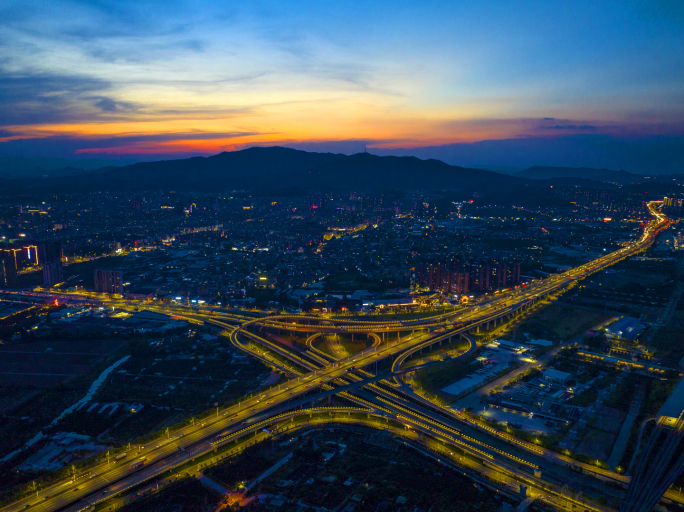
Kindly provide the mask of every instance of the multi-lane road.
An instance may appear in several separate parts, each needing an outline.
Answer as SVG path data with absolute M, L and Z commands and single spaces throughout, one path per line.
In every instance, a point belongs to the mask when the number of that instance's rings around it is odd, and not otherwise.
M 473 425 L 450 410 L 415 394 L 397 378 L 411 370 L 409 358 L 416 353 L 440 343 L 462 338 L 465 348 L 453 357 L 463 357 L 477 348 L 470 333 L 484 326 L 516 316 L 543 298 L 558 291 L 643 249 L 652 243 L 658 231 L 668 224 L 668 219 L 660 213 L 657 202 L 648 204 L 654 220 L 646 226 L 640 238 L 619 250 L 510 294 L 501 296 L 486 304 L 420 320 L 392 321 L 347 320 L 308 315 L 247 316 L 233 311 L 215 311 L 208 315 L 191 309 L 173 308 L 175 314 L 225 330 L 232 344 L 291 376 L 290 380 L 218 413 L 214 419 L 167 434 L 167 439 L 154 442 L 125 458 L 124 462 L 96 464 L 77 481 L 63 481 L 5 507 L 3 511 L 30 509 L 48 511 L 73 505 L 73 510 L 78 510 L 151 479 L 212 450 L 222 443 L 231 442 L 253 434 L 257 440 L 265 436 L 263 429 L 304 414 L 298 407 L 309 409 L 326 397 L 337 395 L 352 403 L 347 420 L 377 424 L 367 418 L 384 417 L 388 425 L 399 425 L 452 446 L 504 474 L 532 486 L 558 486 L 572 479 L 574 488 L 590 498 L 602 496 L 619 499 L 624 492 L 618 485 L 628 483 L 628 478 L 609 471 L 586 465 L 499 432 Z M 341 359 L 319 351 L 309 342 L 306 350 L 296 351 L 279 343 L 267 333 L 275 330 L 314 333 L 309 337 L 324 333 L 357 333 L 374 338 L 373 346 Z M 392 359 L 391 368 L 377 375 L 365 371 L 384 359 Z M 326 414 L 334 422 L 344 410 L 325 407 L 312 410 L 310 414 Z M 165 312 L 169 307 L 119 300 L 123 304 Z M 132 461 L 143 461 L 138 467 L 131 468 Z

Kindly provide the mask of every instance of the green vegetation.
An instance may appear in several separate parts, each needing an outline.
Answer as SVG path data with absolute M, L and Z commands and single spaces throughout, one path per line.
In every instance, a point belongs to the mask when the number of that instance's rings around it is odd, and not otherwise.
M 545 339 L 556 342 L 573 338 L 602 322 L 609 319 L 612 315 L 557 303 L 545 307 L 528 319 L 522 322 L 517 329 L 517 336 L 524 334 L 533 339 Z M 522 340 L 516 337 L 516 341 Z
M 209 510 L 215 510 L 220 504 L 223 497 L 218 491 L 208 488 L 195 478 L 185 478 L 171 483 L 160 491 L 153 494 L 146 492 L 149 486 L 142 486 L 137 492 L 129 493 L 126 499 L 115 500 L 117 512 L 149 512 L 165 510 L 174 510 L 180 512 L 205 512 Z M 106 501 L 94 508 L 92 512 L 109 512 L 115 504 L 110 501 Z M 166 509 L 169 504 L 173 504 L 172 508 Z
M 579 394 L 575 394 L 567 403 L 570 405 L 581 407 L 587 407 L 596 401 L 598 397 L 598 391 L 592 388 L 587 390 L 586 390 Z
M 222 484 L 228 489 L 237 489 L 241 483 L 250 481 L 254 479 L 273 465 L 278 460 L 272 453 L 268 453 L 262 445 L 254 445 L 247 448 L 238 455 L 228 461 L 212 467 L 206 470 L 206 474 L 211 478 Z
M 427 318 L 447 313 L 451 313 L 463 308 L 461 306 L 427 306 L 415 311 L 409 311 L 404 309 L 394 310 L 377 310 L 371 313 L 360 314 L 356 313 L 352 314 L 344 314 L 332 315 L 332 318 L 340 319 L 367 320 L 377 321 L 382 320 L 415 320 Z
M 340 338 L 340 344 L 349 355 L 355 354 L 367 348 L 372 344 L 365 341 L 356 340 L 352 342 L 350 339 Z
M 418 388 L 431 392 L 434 392 L 450 384 L 481 366 L 481 364 L 474 362 L 476 356 L 474 353 L 467 357 L 460 358 L 417 371 L 415 382 Z
M 371 432 L 361 434 L 314 432 L 298 447 L 294 449 L 292 458 L 289 462 L 263 481 L 253 493 L 280 494 L 286 503 L 279 509 L 288 512 L 297 510 L 296 504 L 300 499 L 313 506 L 342 509 L 345 504 L 354 503 L 356 512 L 370 512 L 386 509 L 396 503 L 399 497 L 406 500 L 405 505 L 398 504 L 399 508 L 413 510 L 417 507 L 443 511 L 495 511 L 501 506 L 491 493 L 481 491 L 475 488 L 470 480 L 451 469 L 419 455 L 412 449 L 399 445 L 387 434 Z M 334 453 L 333 458 L 324 464 L 323 452 Z M 345 445 L 344 451 L 337 443 Z
M 347 291 L 351 293 L 357 290 L 367 290 L 371 292 L 378 292 L 387 290 L 401 284 L 388 280 L 384 280 L 368 277 L 356 269 L 342 271 L 327 277 L 323 282 L 325 292 L 340 291 Z
M 639 375 L 631 375 L 623 382 L 627 387 L 630 380 L 639 386 L 644 387 L 645 393 L 641 408 L 631 430 L 627 446 L 619 465 L 623 468 L 628 467 L 635 450 L 642 423 L 649 418 L 653 418 L 677 384 L 679 378 L 677 376 L 663 380 L 657 380 Z M 643 443 L 650 433 L 650 427 L 654 422 L 650 422 L 649 428 L 645 428 L 642 440 Z M 620 387 L 619 385 L 617 395 L 620 396 Z M 623 400 L 627 400 L 626 396 Z
M 655 333 L 652 339 L 648 342 L 647 347 L 656 350 L 658 356 L 667 359 L 679 361 L 684 357 L 684 338 L 681 327 L 670 325 L 660 326 Z

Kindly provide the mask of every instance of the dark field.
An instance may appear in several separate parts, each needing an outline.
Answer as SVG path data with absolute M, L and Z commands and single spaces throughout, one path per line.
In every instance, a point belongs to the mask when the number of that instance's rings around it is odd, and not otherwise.
M 119 348 L 122 342 L 118 340 L 87 340 L 89 341 L 35 342 L 0 346 L 0 385 L 29 387 L 52 388 L 59 385 L 69 378 L 83 376 Z

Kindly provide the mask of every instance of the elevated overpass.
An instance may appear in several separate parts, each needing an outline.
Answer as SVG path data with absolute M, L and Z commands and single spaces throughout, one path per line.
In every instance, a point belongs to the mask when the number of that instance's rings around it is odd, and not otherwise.
M 212 444 L 217 435 L 245 433 L 245 424 L 254 430 L 262 422 L 276 422 L 285 414 L 294 415 L 291 409 L 339 394 L 365 406 L 355 408 L 355 413 L 382 416 L 444 443 L 480 456 L 488 464 L 522 481 L 530 481 L 529 473 L 520 467 L 544 466 L 545 472 L 537 479 L 548 487 L 553 474 L 568 475 L 564 460 L 547 456 L 517 441 L 494 435 L 489 442 L 462 432 L 474 430 L 463 424 L 450 424 L 445 411 L 424 403 L 422 407 L 410 399 L 401 399 L 383 387 L 389 379 L 412 369 L 401 367 L 401 362 L 422 349 L 457 336 L 466 336 L 470 332 L 493 322 L 504 321 L 530 307 L 544 297 L 647 247 L 668 221 L 657 209 L 653 202 L 649 206 L 655 220 L 647 226 L 639 240 L 615 252 L 546 280 L 538 285 L 515 296 L 498 299 L 486 307 L 468 309 L 463 313 L 460 325 L 450 320 L 454 313 L 417 321 L 405 322 L 334 320 L 306 315 L 280 315 L 258 318 L 240 318 L 236 316 L 220 319 L 213 315 L 189 313 L 190 317 L 209 323 L 229 332 L 230 341 L 237 347 L 273 365 L 278 364 L 295 378 L 221 411 L 216 419 L 201 427 L 185 427 L 174 433 L 175 439 L 145 448 L 140 455 L 149 457 L 144 469 L 152 475 L 178 460 L 177 447 L 187 452 L 190 448 L 194 457 L 214 448 Z M 380 337 L 385 333 L 425 329 L 430 332 L 430 339 L 388 339 L 349 357 L 334 361 L 319 354 L 320 359 L 307 360 L 252 331 L 262 328 L 279 328 L 286 325 L 306 329 L 317 327 L 317 331 L 303 331 L 321 334 L 329 327 L 346 332 L 357 332 Z M 64 498 L 57 500 L 48 499 L 38 505 L 29 496 L 2 510 L 20 511 L 27 505 L 36 505 L 35 510 L 53 510 L 65 505 Z M 621 491 L 593 480 L 585 474 L 581 484 L 588 491 L 621 498 Z M 147 473 L 120 471 L 114 475 L 120 490 L 145 480 Z M 396 357 L 390 373 L 370 375 L 362 369 L 381 359 Z M 66 497 L 72 500 L 85 499 L 101 489 L 104 484 L 93 479 L 93 483 Z M 628 478 L 606 472 L 608 478 L 618 483 L 626 483 Z M 269 359 L 270 351 L 284 358 L 286 362 Z M 101 464 L 92 470 L 97 474 L 108 472 Z M 461 356 L 471 353 L 475 346 L 473 341 Z M 583 506 L 590 509 L 603 510 L 600 506 Z M 504 443 L 503 448 L 495 444 L 493 440 Z M 61 484 L 57 484 L 53 490 L 60 491 Z

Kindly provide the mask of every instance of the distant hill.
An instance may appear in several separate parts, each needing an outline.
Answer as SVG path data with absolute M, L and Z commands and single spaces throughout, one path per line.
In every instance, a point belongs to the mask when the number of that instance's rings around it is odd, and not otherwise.
M 558 178 L 579 178 L 603 182 L 622 184 L 629 184 L 636 183 L 643 177 L 624 171 L 616 171 L 608 169 L 598 169 L 582 167 L 577 168 L 561 167 L 534 166 L 514 174 L 515 176 L 534 180 L 544 180 Z
M 209 157 L 197 157 L 175 160 L 139 163 L 107 172 L 106 178 L 123 187 L 132 186 L 136 188 L 161 188 L 186 187 L 197 190 L 211 191 L 235 188 L 271 187 L 273 177 L 277 175 L 291 174 L 306 171 L 320 165 L 345 157 L 345 155 L 329 153 L 314 153 L 279 147 L 254 147 L 240 151 L 225 152 Z M 300 184 L 286 183 L 286 186 L 297 186 Z
M 542 180 L 535 180 L 535 183 L 544 185 L 545 186 L 565 187 L 572 186 L 579 186 L 587 188 L 604 189 L 616 189 L 620 186 L 611 182 L 605 182 L 583 178 L 569 177 L 564 177 L 560 178 L 554 178 Z
M 21 178 L 42 177 L 47 176 L 52 177 L 67 176 L 89 172 L 108 167 L 128 165 L 136 162 L 130 159 L 122 160 L 88 159 L 80 160 L 74 160 L 62 158 L 39 158 L 11 157 L 5 156 L 0 158 L 0 176 L 11 178 Z
M 424 160 L 414 157 L 384 157 L 363 153 L 349 156 L 331 153 L 315 153 L 280 147 L 255 147 L 240 151 L 223 153 L 206 158 L 202 157 L 165 161 L 143 162 L 118 168 L 111 168 L 65 178 L 21 179 L 7 180 L 6 193 L 49 191 L 53 193 L 64 192 L 174 190 L 212 192 L 244 189 L 259 194 L 275 191 L 286 191 L 291 194 L 313 189 L 357 190 L 361 189 L 440 190 L 469 195 L 474 192 L 493 201 L 542 204 L 556 203 L 561 200 L 552 197 L 548 187 L 520 177 L 489 171 L 452 166 L 437 160 Z
M 273 184 L 285 185 L 287 183 L 295 183 L 299 186 L 311 188 L 335 188 L 340 189 L 359 188 L 432 189 L 486 190 L 509 184 L 521 185 L 523 181 L 516 177 L 488 171 L 451 166 L 438 160 L 424 160 L 414 157 L 377 156 L 366 153 L 360 153 L 349 156 L 344 156 L 303 172 L 273 177 Z

